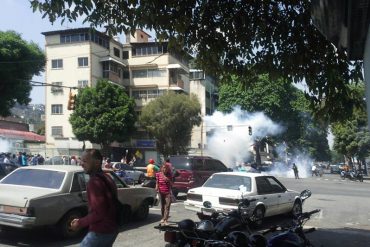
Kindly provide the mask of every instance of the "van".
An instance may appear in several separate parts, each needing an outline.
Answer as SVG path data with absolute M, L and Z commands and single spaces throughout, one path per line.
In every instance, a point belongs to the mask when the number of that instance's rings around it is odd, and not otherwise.
M 218 160 L 211 157 L 205 156 L 183 155 L 175 155 L 170 157 L 170 162 L 176 172 L 175 180 L 173 186 L 173 192 L 176 197 L 179 192 L 186 193 L 189 189 L 202 186 L 207 179 L 213 174 L 219 172 L 223 172 L 230 171 L 222 162 Z

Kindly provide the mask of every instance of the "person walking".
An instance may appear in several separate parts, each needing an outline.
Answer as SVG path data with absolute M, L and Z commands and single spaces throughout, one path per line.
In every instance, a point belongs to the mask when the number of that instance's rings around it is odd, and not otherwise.
M 87 185 L 87 192 L 89 211 L 88 215 L 82 218 L 72 220 L 71 225 L 71 230 L 76 230 L 87 227 L 89 231 L 82 241 L 79 247 L 111 247 L 113 244 L 118 234 L 117 213 L 114 196 L 117 196 L 114 192 L 117 188 L 113 180 L 102 171 L 102 155 L 97 149 L 89 149 L 84 151 L 81 160 L 81 164 L 85 172 L 91 176 Z
M 161 206 L 161 212 L 162 218 L 160 223 L 164 225 L 167 225 L 170 211 L 172 191 L 172 173 L 170 165 L 168 163 L 164 163 L 161 168 L 160 173 L 159 171 L 156 175 L 156 190 L 158 193 L 160 198 Z
M 298 170 L 298 169 L 295 163 L 293 163 L 292 169 L 293 169 L 295 177 L 295 179 L 299 179 Z

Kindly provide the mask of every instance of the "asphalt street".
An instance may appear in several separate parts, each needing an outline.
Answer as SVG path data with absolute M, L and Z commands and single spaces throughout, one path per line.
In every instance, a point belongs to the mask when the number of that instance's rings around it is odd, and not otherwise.
M 309 188 L 312 192 L 312 196 L 304 203 L 304 212 L 318 208 L 322 211 L 305 224 L 308 227 L 317 227 L 318 230 L 308 235 L 314 246 L 321 246 L 336 247 L 347 246 L 366 247 L 370 246 L 370 181 L 365 181 L 364 183 L 340 180 L 339 175 L 326 174 L 322 177 L 311 177 L 297 180 L 289 178 L 279 178 L 287 188 L 299 191 Z M 160 218 L 160 209 L 157 207 L 150 209 L 150 214 L 147 220 L 140 222 L 132 222 L 120 229 L 120 233 L 114 245 L 116 247 L 145 247 L 164 246 L 163 234 L 152 227 L 158 225 Z M 0 246 L 78 246 L 81 239 L 67 240 L 62 240 L 57 237 L 50 231 L 46 229 L 30 231 L 11 230 L 0 231 Z M 184 209 L 183 202 L 185 196 L 180 196 L 179 201 L 172 205 L 171 210 L 171 216 L 170 220 L 175 222 L 187 218 L 197 220 L 195 213 Z M 279 216 L 267 219 L 263 227 L 267 228 L 271 225 L 275 225 L 287 220 L 285 216 Z

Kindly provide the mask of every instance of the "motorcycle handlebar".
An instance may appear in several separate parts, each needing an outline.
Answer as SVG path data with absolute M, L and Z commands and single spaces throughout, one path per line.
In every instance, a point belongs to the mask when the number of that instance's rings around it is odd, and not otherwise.
M 309 212 L 302 213 L 302 215 L 304 218 L 308 218 L 313 214 L 317 213 L 321 211 L 320 209 L 316 209 L 314 210 L 313 210 Z

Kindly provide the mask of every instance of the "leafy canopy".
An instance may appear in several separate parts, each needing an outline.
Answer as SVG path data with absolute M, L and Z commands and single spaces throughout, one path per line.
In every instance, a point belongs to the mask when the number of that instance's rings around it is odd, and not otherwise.
M 136 119 L 136 115 L 134 110 L 135 104 L 134 100 L 128 96 L 122 88 L 109 82 L 106 80 L 98 80 L 96 87 L 87 87 L 79 90 L 79 92 L 76 98 L 76 106 L 75 110 L 70 116 L 69 120 L 72 126 L 73 132 L 78 140 L 83 141 L 89 140 L 88 141 L 99 144 L 104 147 L 115 141 L 122 142 L 128 139 L 134 130 L 134 126 Z
M 173 154 L 186 154 L 191 138 L 192 126 L 201 124 L 201 107 L 198 98 L 194 95 L 177 94 L 169 91 L 168 94 L 161 96 L 147 104 L 143 109 L 139 120 L 141 125 L 156 139 L 156 146 L 158 151 L 165 156 Z
M 5 31 L 7 32 L 0 31 L 0 106 L 0 116 L 7 116 L 11 114 L 10 109 L 17 103 L 26 105 L 31 101 L 30 96 L 30 92 L 32 88 L 30 82 L 33 76 L 38 75 L 43 71 L 45 63 L 45 56 L 42 50 L 38 46 L 38 45 L 32 42 L 29 43 L 22 39 L 20 34 L 13 31 Z
M 367 128 L 367 119 L 365 109 L 365 102 L 363 99 L 365 92 L 365 87 L 363 83 L 356 85 L 350 85 L 351 91 L 356 98 L 362 103 L 362 107 L 356 108 L 351 117 L 346 120 L 334 123 L 332 126 L 333 133 L 335 137 L 334 140 L 334 149 L 339 153 L 346 156 L 347 158 L 351 158 L 356 157 L 362 159 L 366 158 L 370 153 L 370 133 Z
M 258 0 L 245 1 L 235 0 L 227 1 L 163 0 L 131 0 L 127 1 L 105 0 L 31 0 L 31 5 L 34 11 L 38 10 L 53 23 L 58 19 L 73 21 L 81 17 L 93 27 L 104 26 L 109 35 L 122 32 L 134 32 L 136 28 L 144 28 L 155 31 L 158 40 L 168 40 L 170 48 L 184 48 L 186 52 L 196 55 L 198 67 L 204 69 L 212 74 L 220 74 L 232 72 L 242 76 L 249 74 L 251 68 L 259 74 L 266 73 L 290 79 L 289 81 L 300 82 L 304 79 L 308 86 L 311 106 L 317 115 L 333 120 L 350 115 L 355 104 L 347 90 L 346 85 L 352 81 L 356 81 L 362 78 L 362 61 L 349 62 L 344 52 L 336 49 L 318 30 L 313 24 L 310 13 L 311 7 L 311 0 L 268 0 L 264 1 Z

